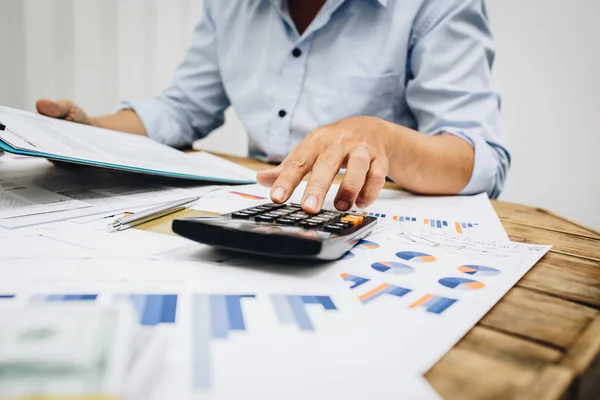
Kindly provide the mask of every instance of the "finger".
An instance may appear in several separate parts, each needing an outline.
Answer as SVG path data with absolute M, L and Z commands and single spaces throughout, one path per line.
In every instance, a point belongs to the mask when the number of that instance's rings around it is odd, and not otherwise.
M 363 208 L 373 203 L 377 198 L 385 183 L 388 171 L 388 163 L 386 159 L 377 158 L 372 161 L 366 177 L 365 183 L 357 198 L 356 203 L 357 207 Z
M 43 99 L 36 102 L 36 107 L 39 113 L 50 117 L 64 119 L 66 120 L 89 125 L 90 123 L 89 119 L 82 109 L 70 101 L 65 99 L 54 102 L 54 101 Z
M 345 174 L 335 199 L 334 204 L 337 209 L 341 211 L 347 211 L 352 207 L 365 183 L 368 172 L 370 168 L 371 160 L 371 155 L 369 150 L 365 147 L 360 146 L 352 149 L 347 159 L 347 166 Z
M 282 170 L 278 177 L 275 181 L 271 193 L 271 199 L 276 203 L 283 203 L 289 199 L 295 189 L 310 170 L 318 154 L 318 150 L 317 146 L 305 145 L 303 141 L 299 146 L 294 149 L 282 164 Z
M 346 150 L 338 146 L 329 146 L 319 155 L 312 169 L 311 176 L 304 193 L 302 201 L 302 206 L 303 210 L 309 213 L 318 213 L 321 209 L 328 191 L 335 177 L 339 172 L 340 167 L 347 155 Z
M 40 114 L 55 118 L 64 118 L 69 111 L 69 106 L 63 102 L 56 102 L 46 99 L 41 99 L 37 101 L 36 106 L 37 110 Z
M 278 165 L 280 166 L 260 171 L 257 174 L 257 182 L 262 186 L 271 187 L 277 179 L 283 170 L 283 164 Z

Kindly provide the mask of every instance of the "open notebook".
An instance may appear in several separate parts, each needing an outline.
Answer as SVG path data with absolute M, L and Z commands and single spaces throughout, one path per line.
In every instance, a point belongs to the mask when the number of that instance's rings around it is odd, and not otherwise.
M 139 173 L 186 179 L 235 184 L 255 183 L 246 176 L 237 172 L 232 168 L 228 168 L 222 163 L 213 163 L 206 159 L 190 157 L 177 150 L 153 141 L 147 137 L 109 130 L 46 117 L 38 114 L 0 106 L 0 150 L 21 155 L 46 158 L 48 159 Z

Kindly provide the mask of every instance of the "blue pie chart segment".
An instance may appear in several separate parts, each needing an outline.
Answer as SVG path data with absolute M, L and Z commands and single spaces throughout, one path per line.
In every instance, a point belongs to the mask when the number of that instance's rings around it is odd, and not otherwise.
M 408 261 L 426 263 L 433 262 L 437 260 L 434 256 L 424 253 L 420 252 L 408 251 L 396 252 L 396 256 L 404 260 Z
M 365 240 L 363 239 L 358 242 L 355 247 L 357 249 L 376 249 L 380 247 L 379 244 L 371 241 Z
M 476 265 L 462 265 L 458 267 L 458 270 L 469 275 L 476 276 L 492 276 L 499 275 L 500 271 L 497 269 L 489 267 Z
M 402 275 L 409 274 L 414 272 L 414 268 L 410 266 L 401 263 L 388 261 L 375 262 L 371 267 L 375 270 L 380 272 L 385 273 L 396 275 Z
M 467 291 L 479 290 L 485 287 L 484 283 L 475 280 L 464 278 L 460 278 L 451 277 L 447 278 L 439 279 L 439 283 L 444 286 L 453 289 Z

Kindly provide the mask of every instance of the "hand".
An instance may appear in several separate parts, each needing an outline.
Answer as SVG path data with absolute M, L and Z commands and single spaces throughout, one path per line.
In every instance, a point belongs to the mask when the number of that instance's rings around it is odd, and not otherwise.
M 359 116 L 345 119 L 313 131 L 299 144 L 294 148 L 278 167 L 259 172 L 256 178 L 261 185 L 272 186 L 271 197 L 274 202 L 282 203 L 288 200 L 297 186 L 308 173 L 312 172 L 301 202 L 304 212 L 315 213 L 321 211 L 327 192 L 341 167 L 347 169 L 335 199 L 334 204 L 337 209 L 343 211 L 350 210 L 355 203 L 360 209 L 366 207 L 376 199 L 384 185 L 389 167 L 389 142 L 393 132 L 388 121 L 366 116 Z
M 88 125 L 94 125 L 92 121 L 80 107 L 68 100 L 60 100 L 55 102 L 47 99 L 42 99 L 37 101 L 36 106 L 37 109 L 40 114 L 50 117 L 62 119 Z

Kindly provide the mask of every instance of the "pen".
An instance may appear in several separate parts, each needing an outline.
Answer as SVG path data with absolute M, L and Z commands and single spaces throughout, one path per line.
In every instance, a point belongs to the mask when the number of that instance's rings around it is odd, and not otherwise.
M 176 212 L 186 208 L 189 204 L 194 202 L 200 198 L 198 197 L 193 197 L 180 200 L 174 201 L 144 210 L 128 216 L 118 218 L 113 222 L 108 225 L 109 232 L 122 231 L 144 223 Z

